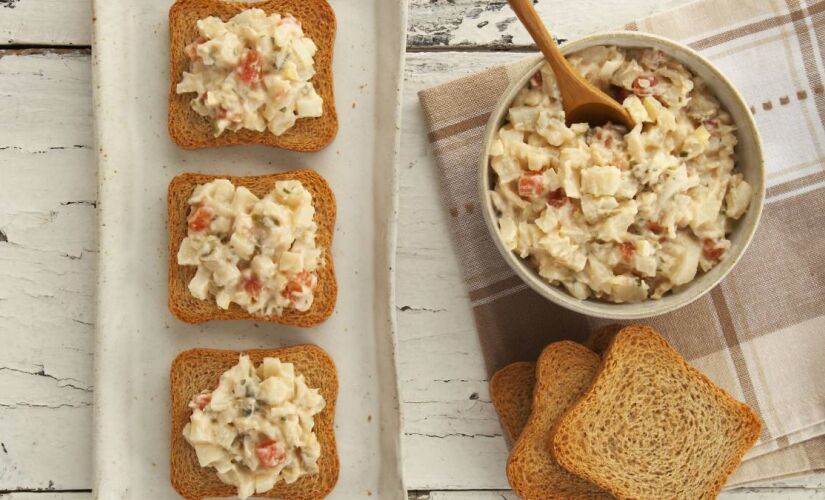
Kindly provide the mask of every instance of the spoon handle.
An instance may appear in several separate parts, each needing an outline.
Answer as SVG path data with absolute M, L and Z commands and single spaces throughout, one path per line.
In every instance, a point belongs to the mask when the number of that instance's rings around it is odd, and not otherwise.
M 570 71 L 569 64 L 566 59 L 560 51 L 557 44 L 550 34 L 539 16 L 532 5 L 532 0 L 507 0 L 511 7 L 527 30 L 530 35 L 557 75 L 563 72 L 567 73 Z

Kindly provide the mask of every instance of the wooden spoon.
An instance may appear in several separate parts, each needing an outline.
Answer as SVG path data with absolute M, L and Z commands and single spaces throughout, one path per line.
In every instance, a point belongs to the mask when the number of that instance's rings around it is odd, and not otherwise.
M 620 104 L 579 75 L 563 55 L 533 7 L 532 0 L 507 0 L 531 36 L 553 70 L 560 93 L 567 123 L 587 123 L 593 126 L 603 125 L 607 121 L 633 128 L 634 122 L 628 113 Z

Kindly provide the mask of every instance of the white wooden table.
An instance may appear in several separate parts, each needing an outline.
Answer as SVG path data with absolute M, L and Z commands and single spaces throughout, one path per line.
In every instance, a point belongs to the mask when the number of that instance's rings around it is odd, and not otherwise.
M 93 337 L 96 246 L 96 177 L 93 158 L 90 62 L 91 0 L 0 0 L 0 209 L 0 500 L 88 499 L 90 495 Z M 400 221 L 398 251 L 399 376 L 405 427 L 403 439 L 405 476 L 413 498 L 448 500 L 511 498 L 503 473 L 506 452 L 500 429 L 488 397 L 487 382 L 469 310 L 448 234 L 416 95 L 421 88 L 519 56 L 511 52 L 529 50 L 528 41 L 503 0 L 410 0 L 400 183 Z M 688 0 L 541 0 L 537 6 L 561 37 L 571 37 L 620 25 L 626 21 L 684 3 Z M 726 493 L 725 498 L 825 498 L 825 475 Z

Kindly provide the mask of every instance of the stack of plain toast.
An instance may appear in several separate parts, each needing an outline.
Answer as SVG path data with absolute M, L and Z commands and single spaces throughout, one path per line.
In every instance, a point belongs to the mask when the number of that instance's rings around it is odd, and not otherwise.
M 593 332 L 584 345 L 567 340 L 547 345 L 536 363 L 520 362 L 503 367 L 491 378 L 490 393 L 508 442 L 513 443 L 506 467 L 507 479 L 516 494 L 525 499 L 619 498 L 623 499 L 714 498 L 760 434 L 761 423 L 755 412 L 723 391 L 685 361 L 653 328 L 641 325 L 609 325 Z

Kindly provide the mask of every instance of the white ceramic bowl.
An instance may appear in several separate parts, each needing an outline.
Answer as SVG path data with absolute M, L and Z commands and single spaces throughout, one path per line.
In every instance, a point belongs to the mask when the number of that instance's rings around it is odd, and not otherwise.
M 634 32 L 619 31 L 596 34 L 565 43 L 561 48 L 563 53 L 570 54 L 594 45 L 612 45 L 620 47 L 648 47 L 659 49 L 684 65 L 705 82 L 731 116 L 737 128 L 736 168 L 753 188 L 752 198 L 747 213 L 738 221 L 729 237 L 731 246 L 725 259 L 707 273 L 700 273 L 692 282 L 676 288 L 661 299 L 629 304 L 615 304 L 593 299 L 579 300 L 568 293 L 563 287 L 551 285 L 540 277 L 530 262 L 520 258 L 506 248 L 500 238 L 497 223 L 497 215 L 488 194 L 495 176 L 489 165 L 489 150 L 495 134 L 507 117 L 507 112 L 516 94 L 542 66 L 544 60 L 539 55 L 523 75 L 508 88 L 493 111 L 487 124 L 480 162 L 480 180 L 479 185 L 482 208 L 488 229 L 500 253 L 514 271 L 534 290 L 553 302 L 573 311 L 592 316 L 621 320 L 639 319 L 667 313 L 691 303 L 709 291 L 727 275 L 743 255 L 755 232 L 762 212 L 765 195 L 765 176 L 761 140 L 752 116 L 744 100 L 728 79 L 707 60 L 688 47 L 658 36 Z

